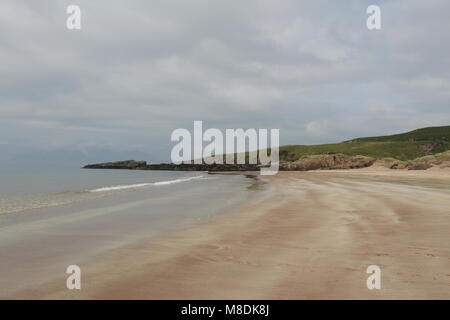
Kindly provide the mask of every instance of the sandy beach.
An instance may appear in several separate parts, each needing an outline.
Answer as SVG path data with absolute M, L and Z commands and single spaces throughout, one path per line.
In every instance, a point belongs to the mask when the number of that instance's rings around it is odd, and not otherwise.
M 24 291 L 13 298 L 68 299 L 450 299 L 450 170 L 402 171 L 368 168 L 355 170 L 300 172 L 280 172 L 277 176 L 261 177 L 257 186 L 260 196 L 226 214 L 204 220 L 180 231 L 174 232 L 145 243 L 115 250 L 112 254 L 91 264 L 82 266 L 82 290 L 66 290 L 64 275 L 57 281 Z M 368 265 L 378 265 L 381 269 L 382 289 L 369 291 L 366 286 Z

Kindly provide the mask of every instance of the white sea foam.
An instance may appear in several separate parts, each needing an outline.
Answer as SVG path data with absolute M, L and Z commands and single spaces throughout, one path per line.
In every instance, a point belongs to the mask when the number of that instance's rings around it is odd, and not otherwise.
M 182 178 L 178 179 L 148 183 L 135 184 L 125 185 L 121 185 L 105 187 L 89 190 L 91 192 L 99 192 L 114 191 L 127 189 L 131 189 L 140 188 L 148 186 L 154 186 L 167 185 L 177 183 L 184 182 L 196 179 L 203 178 L 203 176 L 196 176 L 194 177 Z
M 139 188 L 151 185 L 151 183 L 144 183 L 140 184 L 122 185 L 115 186 L 105 187 L 90 190 L 90 192 L 98 192 L 113 191 L 126 189 Z

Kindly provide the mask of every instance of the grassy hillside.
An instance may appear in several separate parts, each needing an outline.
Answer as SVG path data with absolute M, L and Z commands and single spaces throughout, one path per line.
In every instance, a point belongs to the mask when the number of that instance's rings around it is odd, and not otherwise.
M 443 140 L 450 141 L 450 126 L 443 126 L 441 127 L 430 127 L 426 128 L 418 129 L 405 133 L 398 134 L 386 136 L 374 137 L 359 138 L 351 140 L 353 142 L 395 142 L 402 141 L 400 142 L 409 141 L 434 141 Z
M 387 136 L 358 138 L 352 140 L 334 144 L 312 145 L 288 145 L 280 147 L 280 159 L 286 161 L 294 161 L 299 159 L 300 157 L 308 155 L 331 154 L 339 153 L 352 156 L 360 155 L 378 158 L 393 158 L 401 160 L 409 160 L 450 150 L 450 126 L 444 126 L 442 127 L 432 127 L 419 129 L 405 133 Z

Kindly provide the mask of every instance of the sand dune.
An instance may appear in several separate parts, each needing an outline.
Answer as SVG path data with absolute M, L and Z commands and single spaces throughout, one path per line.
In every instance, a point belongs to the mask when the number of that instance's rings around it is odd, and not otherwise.
M 261 197 L 228 214 L 209 219 L 185 230 L 168 235 L 146 244 L 117 250 L 108 258 L 83 268 L 82 290 L 68 291 L 64 282 L 53 282 L 17 296 L 22 298 L 155 299 L 401 299 L 450 299 L 450 176 L 447 171 L 414 172 L 368 169 L 347 171 L 283 172 L 276 176 L 263 178 L 266 183 L 261 193 Z M 368 265 L 378 265 L 381 269 L 382 289 L 369 291 L 366 286 Z

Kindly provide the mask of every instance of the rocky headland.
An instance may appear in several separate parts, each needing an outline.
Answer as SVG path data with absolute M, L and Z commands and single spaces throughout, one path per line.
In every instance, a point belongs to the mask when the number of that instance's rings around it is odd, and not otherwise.
M 260 170 L 261 165 L 253 164 L 201 164 L 189 163 L 177 164 L 171 163 L 149 164 L 145 161 L 126 160 L 126 161 L 111 162 L 94 164 L 90 164 L 82 167 L 88 169 L 118 169 L 141 170 L 167 170 L 190 171 L 206 171 L 210 172 L 225 171 L 255 171 Z M 291 162 L 283 161 L 280 162 L 279 170 L 286 171 L 302 171 L 324 169 L 346 169 L 361 168 L 371 166 L 376 160 L 368 157 L 358 156 L 355 157 L 337 154 L 339 155 L 321 155 L 304 157 L 296 161 Z
M 312 155 L 300 157 L 297 161 L 280 161 L 279 168 L 280 171 L 298 171 L 321 170 L 346 169 L 354 169 L 370 167 L 374 165 L 391 169 L 420 170 L 426 170 L 432 167 L 446 168 L 450 167 L 450 151 L 427 156 L 408 161 L 404 161 L 391 158 L 383 158 L 379 159 L 365 156 L 352 156 L 341 154 Z M 159 170 L 182 171 L 198 171 L 219 172 L 242 171 L 260 171 L 261 165 L 257 164 L 206 164 L 184 163 L 180 164 L 168 163 L 150 164 L 145 161 L 127 160 L 123 161 L 89 164 L 83 167 L 87 169 L 117 169 L 140 170 Z

